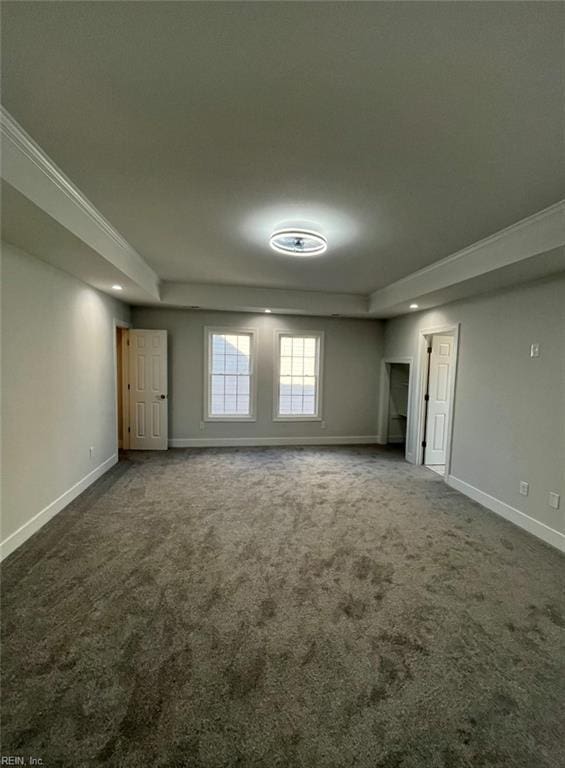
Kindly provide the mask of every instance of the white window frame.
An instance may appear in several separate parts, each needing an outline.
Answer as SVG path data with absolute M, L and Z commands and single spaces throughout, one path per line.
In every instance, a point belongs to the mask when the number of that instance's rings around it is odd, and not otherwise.
M 274 351 L 274 364 L 273 369 L 275 373 L 273 395 L 273 422 L 302 422 L 306 421 L 319 422 L 323 420 L 323 378 L 324 356 L 324 332 L 311 330 L 276 330 L 275 334 Z M 318 384 L 316 402 L 316 411 L 315 415 L 279 414 L 280 386 L 280 354 L 281 340 L 282 336 L 293 337 L 313 337 L 317 338 L 318 352 L 316 374 Z
M 256 362 L 257 345 L 256 340 L 257 334 L 256 329 L 249 328 L 219 327 L 205 326 L 204 331 L 204 384 L 203 421 L 208 422 L 256 422 L 257 387 Z M 211 415 L 211 392 L 210 385 L 212 349 L 211 338 L 213 334 L 228 335 L 241 335 L 245 334 L 250 335 L 250 415 Z

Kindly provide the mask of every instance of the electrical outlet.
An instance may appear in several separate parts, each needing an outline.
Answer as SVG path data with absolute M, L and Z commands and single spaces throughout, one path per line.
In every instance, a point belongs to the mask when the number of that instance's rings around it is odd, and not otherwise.
M 89 450 L 89 454 L 90 458 L 93 458 L 94 454 L 94 450 L 95 450 L 94 446 L 90 446 Z
M 530 357 L 533 358 L 538 358 L 540 355 L 540 344 L 538 343 L 532 343 L 530 349 Z
M 548 495 L 548 503 L 551 508 L 558 510 L 560 506 L 560 496 L 559 494 L 554 492 L 550 492 Z
M 529 483 L 524 481 L 520 481 L 519 488 L 519 490 L 520 494 L 524 496 L 528 496 L 529 492 Z
M 326 429 L 326 424 L 325 420 L 322 420 L 321 423 L 321 427 L 322 429 Z
M 204 421 L 200 421 L 200 430 L 203 431 L 205 426 Z

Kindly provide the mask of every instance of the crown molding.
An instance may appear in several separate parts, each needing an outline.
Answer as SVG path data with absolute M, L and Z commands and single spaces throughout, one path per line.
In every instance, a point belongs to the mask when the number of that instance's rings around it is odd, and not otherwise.
M 60 190 L 109 236 L 123 249 L 135 253 L 133 249 L 121 235 L 57 166 L 34 140 L 24 130 L 7 111 L 4 107 L 0 105 L 0 124 L 3 137 L 12 142 L 17 148 L 24 155 L 42 171 L 56 187 Z
M 4 107 L 0 105 L 0 133 L 2 141 L 2 161 L 1 174 L 4 179 L 24 196 L 97 252 L 112 265 L 133 281 L 151 297 L 159 299 L 159 279 L 157 275 L 137 252 L 72 182 L 45 152 L 10 114 Z
M 538 277 L 551 267 L 555 271 L 561 257 L 559 250 L 565 246 L 565 201 L 561 201 L 463 249 L 368 295 L 217 285 L 163 282 L 138 253 L 26 132 L 4 107 L 0 106 L 0 133 L 2 141 L 2 178 L 37 207 L 90 247 L 115 270 L 139 289 L 135 302 L 158 303 L 171 307 L 188 307 L 196 305 L 204 309 L 249 312 L 261 312 L 267 308 L 283 314 L 321 315 L 366 318 L 384 318 L 406 313 L 410 302 L 417 301 L 422 309 L 440 305 L 459 297 L 469 296 L 487 289 L 491 283 L 498 288 L 511 283 L 518 268 L 524 277 L 528 263 L 532 277 Z M 542 260 L 551 250 L 553 254 L 545 268 Z M 535 260 L 539 275 L 530 267 Z
M 376 315 L 402 314 L 407 311 L 407 304 L 426 296 L 475 279 L 494 271 L 504 269 L 530 258 L 553 250 L 565 245 L 565 200 L 562 200 L 453 254 L 412 273 L 389 285 L 372 293 L 369 298 L 369 314 Z M 430 307 L 442 302 L 436 300 Z

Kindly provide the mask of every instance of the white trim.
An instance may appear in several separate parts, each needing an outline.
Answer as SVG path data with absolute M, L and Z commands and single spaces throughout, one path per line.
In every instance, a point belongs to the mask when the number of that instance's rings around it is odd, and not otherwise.
M 377 434 L 367 436 L 337 436 L 277 437 L 197 438 L 173 438 L 169 440 L 169 447 L 174 448 L 197 447 L 245 447 L 278 446 L 325 445 L 376 444 L 381 443 L 381 437 Z
M 291 414 L 289 415 L 273 415 L 272 420 L 274 422 L 319 422 L 323 421 L 322 416 L 303 415 L 295 414 Z
M 126 250 L 133 250 L 129 244 L 123 237 L 58 167 L 44 151 L 19 124 L 4 107 L 0 105 L 0 122 L 2 133 L 35 165 L 49 178 L 53 185 L 63 192 L 70 199 L 110 237 L 117 245 Z
M 21 193 L 94 250 L 108 262 L 134 282 L 153 299 L 159 299 L 159 277 L 139 254 L 71 181 L 47 154 L 19 124 L 4 107 L 0 106 L 0 131 L 2 138 L 2 177 Z
M 558 531 L 483 491 L 449 474 L 446 481 L 448 485 L 472 499 L 496 514 L 500 516 L 561 551 L 565 553 L 565 534 Z
M 378 409 L 378 425 L 379 433 L 382 439 L 382 444 L 398 442 L 403 441 L 388 436 L 389 405 L 390 395 L 390 364 L 405 364 L 409 365 L 409 377 L 406 432 L 405 443 L 405 459 L 411 463 L 415 463 L 414 454 L 410 444 L 410 432 L 412 424 L 412 405 L 414 386 L 414 377 L 415 373 L 414 366 L 414 361 L 412 356 L 387 356 L 381 360 L 381 368 Z
M 203 422 L 256 422 L 257 404 L 257 356 L 258 352 L 257 337 L 257 330 L 253 328 L 244 328 L 204 326 L 204 356 L 203 405 Z M 212 351 L 210 343 L 211 334 L 232 335 L 247 335 L 251 336 L 250 343 L 250 415 L 211 415 L 210 410 L 210 403 L 211 395 L 209 383 L 211 372 L 211 363 Z
M 0 560 L 2 560 L 13 552 L 50 520 L 113 466 L 117 463 L 118 457 L 116 452 L 40 511 L 0 543 Z
M 559 219 L 565 211 L 565 200 L 561 200 L 550 206 L 504 228 L 444 258 L 422 268 L 395 282 L 394 285 L 408 282 L 415 276 L 432 272 L 440 266 L 467 259 L 473 253 L 497 242 L 501 239 L 549 220 L 556 221 L 555 216 Z M 544 245 L 543 250 L 548 250 L 549 247 L 556 247 L 564 243 L 560 241 L 554 245 L 548 246 Z M 561 225 L 560 230 L 563 237 L 563 230 Z
M 406 314 L 409 303 L 438 291 L 521 261 L 532 256 L 554 249 L 565 244 L 565 229 L 562 224 L 565 211 L 565 199 L 542 210 L 464 248 L 374 292 L 369 297 L 369 315 L 391 316 L 398 308 L 398 314 Z M 428 302 L 424 301 L 425 305 L 421 307 L 427 309 L 442 302 L 435 301 Z
M 421 309 L 446 303 L 435 294 L 440 291 L 561 246 L 565 243 L 565 231 L 562 224 L 565 201 L 559 202 L 370 294 L 274 289 L 243 286 L 161 282 L 157 274 L 10 114 L 5 108 L 0 107 L 0 132 L 2 136 L 2 156 L 1 175 L 17 190 L 82 241 L 141 288 L 144 294 L 166 306 L 178 307 L 196 305 L 209 309 L 259 312 L 269 307 L 275 313 L 325 316 L 337 313 L 345 317 L 384 317 L 405 313 L 410 302 L 422 296 Z
M 460 322 L 455 324 L 436 326 L 418 331 L 418 381 L 415 409 L 415 422 L 416 428 L 414 452 L 416 459 L 415 464 L 423 464 L 423 453 L 422 442 L 424 438 L 424 400 L 428 359 L 427 348 L 428 344 L 427 337 L 437 335 L 453 335 L 453 374 L 450 382 L 448 423 L 446 449 L 446 456 L 444 480 L 449 476 L 451 467 L 454 420 L 454 411 L 456 392 L 456 384 L 458 365 L 459 339 Z
M 255 423 L 257 420 L 255 416 L 241 415 L 242 416 L 234 415 L 220 415 L 216 416 L 208 415 L 203 416 L 203 421 L 207 423 L 213 423 L 217 422 L 224 423 L 231 423 L 229 422 L 238 423 Z
M 274 372 L 273 383 L 273 403 L 272 422 L 321 422 L 323 418 L 323 379 L 324 357 L 324 331 L 311 330 L 307 331 L 276 329 L 274 333 L 274 353 L 273 368 Z M 280 415 L 278 411 L 279 401 L 280 375 L 280 345 L 282 336 L 293 337 L 316 337 L 317 344 L 316 377 L 317 381 L 316 404 L 316 413 L 312 415 Z

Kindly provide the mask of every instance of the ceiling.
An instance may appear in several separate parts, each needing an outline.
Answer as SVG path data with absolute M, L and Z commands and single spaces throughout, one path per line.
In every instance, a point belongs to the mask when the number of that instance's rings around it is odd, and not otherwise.
M 2 2 L 2 102 L 11 114 L 164 281 L 348 293 L 368 295 L 564 198 L 563 29 L 565 6 L 551 2 L 362 3 L 278 2 Z M 277 225 L 297 221 L 314 224 L 328 237 L 329 249 L 322 257 L 306 259 L 273 253 L 267 238 Z

